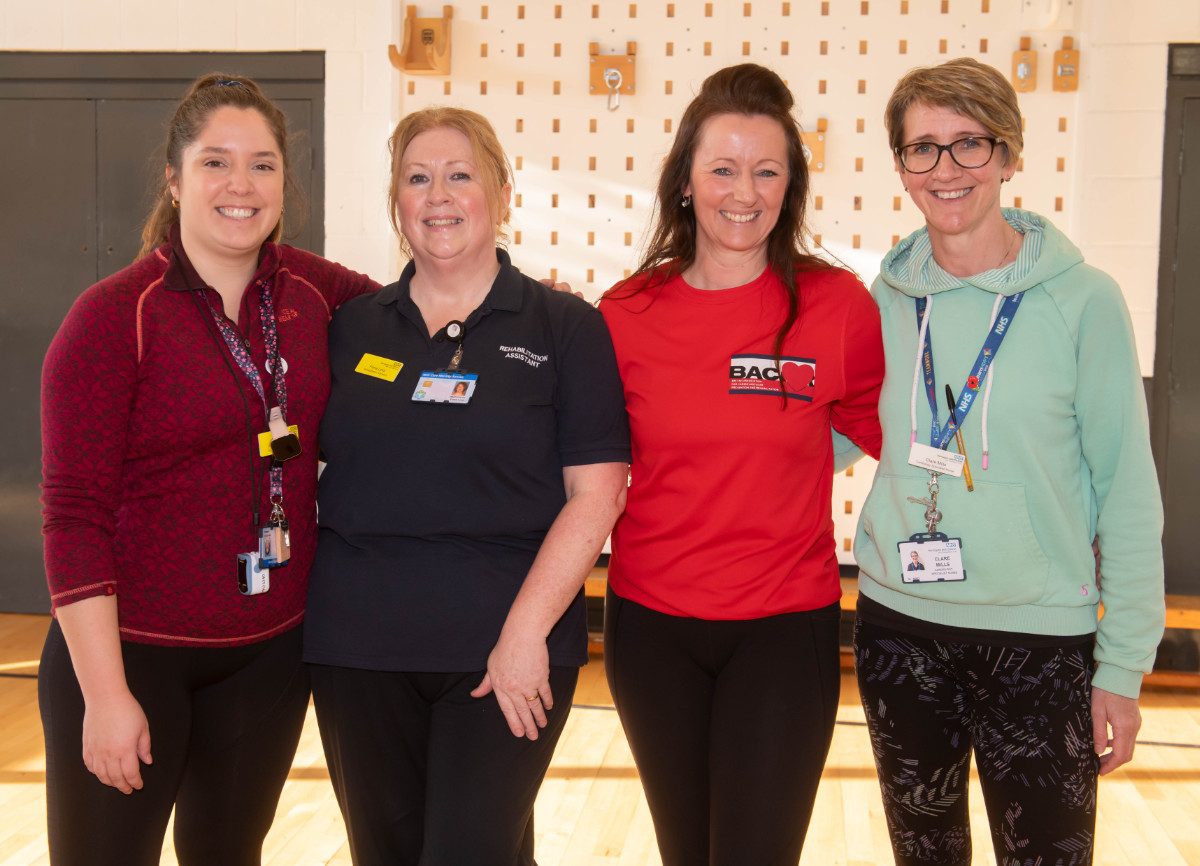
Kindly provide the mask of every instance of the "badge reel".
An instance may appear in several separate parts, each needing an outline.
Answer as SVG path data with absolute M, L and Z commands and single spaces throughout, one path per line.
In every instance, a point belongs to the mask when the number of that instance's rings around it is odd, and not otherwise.
M 962 539 L 948 537 L 945 533 L 937 532 L 937 526 L 943 516 L 937 505 L 938 486 L 938 474 L 930 470 L 929 493 L 928 498 L 907 497 L 909 501 L 926 506 L 924 517 L 928 531 L 913 534 L 906 542 L 898 542 L 902 582 L 907 584 L 964 581 L 966 576 L 962 561 Z
M 414 402 L 461 404 L 468 404 L 473 396 L 479 375 L 461 371 L 460 366 L 463 354 L 463 340 L 465 336 L 465 327 L 462 322 L 455 320 L 447 324 L 443 334 L 438 334 L 437 341 L 449 340 L 458 343 L 454 355 L 447 368 L 421 372 L 412 396 Z

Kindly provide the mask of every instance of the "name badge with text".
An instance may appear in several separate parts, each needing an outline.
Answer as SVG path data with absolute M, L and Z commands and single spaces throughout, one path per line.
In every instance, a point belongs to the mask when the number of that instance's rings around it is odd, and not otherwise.
M 946 474 L 961 478 L 965 457 L 961 454 L 957 454 L 917 442 L 913 442 L 910 448 L 909 464 L 921 468 L 941 474 Z

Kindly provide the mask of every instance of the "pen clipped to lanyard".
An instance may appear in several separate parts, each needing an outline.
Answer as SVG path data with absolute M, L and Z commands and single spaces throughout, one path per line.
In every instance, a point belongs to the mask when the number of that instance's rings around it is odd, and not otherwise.
M 945 384 L 945 391 L 949 407 L 950 419 L 954 427 L 954 436 L 959 452 L 963 457 L 963 475 L 968 492 L 973 492 L 973 483 L 962 435 L 961 430 L 958 425 L 958 421 L 955 408 L 956 402 L 950 384 Z

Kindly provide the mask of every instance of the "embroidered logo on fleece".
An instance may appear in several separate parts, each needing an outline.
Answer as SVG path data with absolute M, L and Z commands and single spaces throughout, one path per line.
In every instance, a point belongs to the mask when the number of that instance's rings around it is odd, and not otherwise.
M 504 358 L 511 358 L 520 360 L 535 368 L 539 367 L 548 360 L 548 355 L 535 353 L 524 347 L 500 345 L 499 350 Z
M 779 382 L 782 374 L 786 397 L 812 403 L 815 391 L 816 359 L 788 356 L 782 356 L 777 370 L 774 355 L 731 355 L 729 375 L 730 381 L 729 394 L 755 394 L 777 396 L 780 392 Z

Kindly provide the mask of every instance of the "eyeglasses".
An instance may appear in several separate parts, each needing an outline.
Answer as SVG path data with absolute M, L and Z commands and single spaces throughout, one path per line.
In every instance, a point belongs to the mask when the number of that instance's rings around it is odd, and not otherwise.
M 948 152 L 955 163 L 964 169 L 977 169 L 987 164 L 993 156 L 995 146 L 1004 142 L 1001 138 L 966 137 L 943 146 L 932 142 L 919 142 L 898 148 L 897 154 L 903 168 L 910 173 L 926 173 L 932 171 L 937 165 L 943 152 Z

